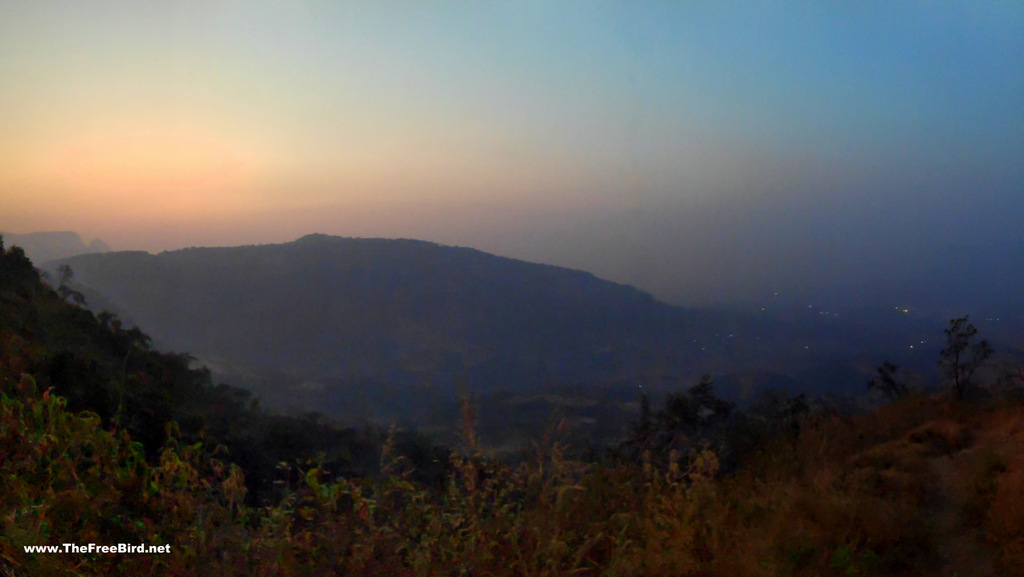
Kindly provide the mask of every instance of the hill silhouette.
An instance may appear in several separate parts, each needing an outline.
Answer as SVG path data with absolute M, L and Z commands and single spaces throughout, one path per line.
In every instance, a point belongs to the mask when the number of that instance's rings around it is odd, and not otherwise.
M 716 368 L 701 360 L 722 348 L 713 343 L 712 314 L 670 306 L 633 287 L 607 282 L 584 272 L 499 257 L 475 250 L 412 240 L 359 239 L 311 235 L 286 244 L 219 248 L 193 248 L 162 253 L 126 252 L 84 255 L 47 264 L 71 264 L 77 281 L 125 317 L 145 327 L 160 347 L 188 352 L 234 376 L 273 375 L 304 385 L 306 391 L 324 387 L 330 379 L 447 391 L 461 385 L 473 390 L 522 389 L 554 383 L 654 383 L 665 378 L 684 379 Z
M 78 233 L 70 231 L 55 231 L 53 232 L 36 232 L 21 234 L 1 233 L 7 244 L 12 246 L 17 245 L 23 249 L 27 257 L 37 264 L 56 259 L 64 258 L 81 254 L 110 252 L 111 248 L 106 243 L 99 239 L 94 239 L 87 246 Z
M 82 290 L 96 310 L 107 308 L 146 329 L 160 348 L 188 352 L 210 367 L 218 378 L 254 390 L 271 406 L 320 411 L 330 416 L 428 419 L 424 412 L 438 401 L 453 402 L 457 389 L 486 394 L 501 391 L 550 391 L 563 386 L 630 388 L 633 402 L 642 390 L 670 390 L 696 381 L 703 374 L 717 375 L 724 396 L 752 398 L 759 387 L 774 386 L 791 392 L 860 394 L 874 367 L 903 341 L 929 340 L 937 347 L 943 325 L 931 327 L 935 334 L 916 339 L 924 328 L 910 319 L 899 317 L 900 328 L 873 321 L 863 324 L 810 310 L 794 315 L 781 312 L 752 314 L 682 308 L 658 301 L 640 289 L 603 280 L 585 272 L 496 256 L 476 250 L 413 240 L 343 238 L 316 234 L 283 244 L 216 248 L 192 248 L 161 253 L 123 252 L 84 255 L 46 263 L 50 268 L 69 263 Z M 893 358 L 903 366 L 934 366 L 937 350 L 919 346 L 910 358 Z
M 82 255 L 46 263 L 52 269 L 65 262 L 73 267 L 76 282 L 96 311 L 106 307 L 150 333 L 158 346 L 194 355 L 225 381 L 253 389 L 271 407 L 321 411 L 332 417 L 437 418 L 423 413 L 439 401 L 452 402 L 459 388 L 486 394 L 501 390 L 528 391 L 572 385 L 632 387 L 634 402 L 638 390 L 668 390 L 696 380 L 702 374 L 715 374 L 725 397 L 752 399 L 765 385 L 796 392 L 859 395 L 877 363 L 888 358 L 905 367 L 934 367 L 942 324 L 921 322 L 906 315 L 840 318 L 809 309 L 751 313 L 698 310 L 667 304 L 638 289 L 560 267 L 502 257 L 472 249 L 412 240 L 362 239 L 309 235 L 291 243 L 221 248 L 191 248 L 160 253 L 120 252 Z

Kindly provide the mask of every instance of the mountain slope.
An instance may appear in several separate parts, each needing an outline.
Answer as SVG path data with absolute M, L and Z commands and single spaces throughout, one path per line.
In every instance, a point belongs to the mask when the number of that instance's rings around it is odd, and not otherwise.
M 667 305 L 634 288 L 605 281 L 587 273 L 499 257 L 474 250 L 410 240 L 358 239 L 311 235 L 287 244 L 220 248 L 194 248 L 152 255 L 141 251 L 86 255 L 60 261 L 72 265 L 79 283 L 94 290 L 143 325 L 161 346 L 188 351 L 204 360 L 241 370 L 274 371 L 315 379 L 366 379 L 382 383 L 448 388 L 460 384 L 475 389 L 536 386 L 556 382 L 652 381 L 670 375 L 680 379 L 713 370 L 723 358 L 709 338 L 708 314 Z

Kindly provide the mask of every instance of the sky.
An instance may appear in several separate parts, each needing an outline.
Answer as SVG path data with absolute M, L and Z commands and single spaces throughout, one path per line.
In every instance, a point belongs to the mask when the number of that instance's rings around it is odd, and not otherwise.
M 698 305 L 751 301 L 780 290 L 805 295 L 843 286 L 864 287 L 905 273 L 918 262 L 941 262 L 943 251 L 983 251 L 994 263 L 1024 248 L 1024 4 L 1015 1 L 713 2 L 484 2 L 40 1 L 4 0 L 0 5 L 0 231 L 73 230 L 119 249 L 158 251 L 187 247 L 286 242 L 312 232 L 361 237 L 416 238 L 580 269 L 639 287 L 673 303 Z

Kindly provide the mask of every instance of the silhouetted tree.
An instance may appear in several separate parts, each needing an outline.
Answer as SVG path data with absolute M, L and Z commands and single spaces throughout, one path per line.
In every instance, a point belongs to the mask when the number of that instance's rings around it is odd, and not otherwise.
M 868 388 L 878 390 L 894 400 L 907 396 L 908 390 L 906 383 L 896 377 L 896 373 L 900 367 L 887 361 L 878 367 L 878 374 L 868 381 Z
M 5 249 L 0 238 L 0 286 L 6 289 L 12 290 L 23 296 L 35 289 L 41 277 L 29 258 L 25 254 L 24 250 L 19 246 L 15 245 Z
M 73 279 L 74 273 L 69 264 L 63 264 L 58 268 L 59 276 L 59 282 L 57 291 L 63 301 L 67 301 L 69 297 L 75 304 L 84 305 L 85 301 L 84 295 L 80 292 L 71 288 L 68 283 Z
M 721 399 L 715 395 L 713 381 L 711 375 L 704 375 L 698 384 L 690 388 L 688 392 L 696 411 L 696 420 L 695 424 L 697 428 L 706 428 L 725 421 L 735 407 L 734 403 Z
M 652 439 L 656 432 L 656 426 L 650 404 L 647 394 L 643 394 L 641 398 L 641 403 L 639 420 L 634 424 L 631 438 L 629 444 L 636 456 L 640 455 L 644 450 L 651 449 Z
M 803 418 L 810 410 L 804 393 L 791 397 L 782 391 L 768 388 L 760 391 L 752 403 L 744 409 L 734 412 L 725 430 L 724 450 L 719 456 L 724 471 L 735 469 L 748 457 L 777 442 L 793 442 L 799 438 L 802 427 Z
M 631 437 L 624 445 L 632 454 L 638 455 L 647 450 L 652 451 L 656 458 L 665 456 L 672 450 L 686 450 L 697 445 L 720 445 L 724 428 L 735 405 L 716 396 L 714 391 L 712 378 L 705 374 L 700 382 L 683 393 L 672 393 L 667 396 L 664 409 L 652 415 L 646 396 L 641 399 L 641 412 L 639 421 L 634 427 Z
M 972 343 L 972 339 L 976 336 L 978 331 L 974 325 L 969 322 L 969 318 L 966 316 L 961 318 L 951 319 L 949 328 L 944 331 L 947 338 L 946 347 L 941 351 L 939 365 L 953 381 L 953 392 L 956 400 L 962 400 L 972 385 L 971 379 L 974 373 L 994 351 L 986 339 L 976 343 Z

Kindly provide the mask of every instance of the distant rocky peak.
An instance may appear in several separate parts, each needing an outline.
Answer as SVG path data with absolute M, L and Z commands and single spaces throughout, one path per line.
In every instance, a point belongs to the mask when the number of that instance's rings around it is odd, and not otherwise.
M 7 233 L 2 233 L 5 246 L 20 246 L 31 260 L 37 265 L 52 260 L 90 253 L 100 253 L 111 252 L 111 248 L 103 241 L 99 239 L 93 239 L 87 246 L 76 231 L 48 231 L 21 234 Z
M 85 252 L 88 253 L 101 253 L 110 252 L 113 250 L 105 242 L 98 238 L 91 241 L 88 246 Z

